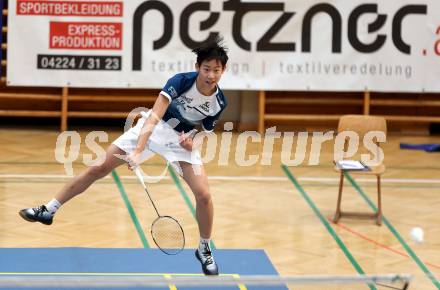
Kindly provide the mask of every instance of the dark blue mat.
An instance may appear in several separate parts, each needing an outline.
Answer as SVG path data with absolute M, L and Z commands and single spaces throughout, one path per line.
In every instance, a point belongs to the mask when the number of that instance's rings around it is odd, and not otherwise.
M 141 274 L 150 273 L 161 275 L 167 274 L 171 275 L 176 274 L 201 274 L 201 266 L 194 256 L 194 250 L 188 249 L 175 256 L 168 256 L 155 249 L 115 249 L 93 248 L 1 248 L 0 253 L 0 275 L 4 276 L 9 274 L 22 275 L 73 275 L 108 274 L 120 275 L 137 273 Z M 231 275 L 235 274 L 242 275 L 277 275 L 277 272 L 263 250 L 215 250 L 215 257 L 220 269 L 221 274 Z M 248 286 L 249 290 L 258 289 L 275 290 L 288 289 L 284 287 L 260 287 Z M 177 289 L 186 290 L 204 289 L 205 287 L 181 287 Z M 238 289 L 238 287 L 208 287 L 214 289 Z M 138 290 L 142 288 L 111 288 L 118 290 Z M 19 288 L 26 289 L 47 290 L 47 288 Z M 162 288 L 152 287 L 146 289 L 171 289 L 167 287 Z M 77 290 L 86 288 L 62 288 L 69 290 Z

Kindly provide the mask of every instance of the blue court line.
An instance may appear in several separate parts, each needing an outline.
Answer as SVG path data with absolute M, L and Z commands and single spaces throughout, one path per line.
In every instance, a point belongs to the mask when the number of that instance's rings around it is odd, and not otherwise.
M 341 249 L 352 265 L 359 274 L 365 274 L 365 273 L 343 242 L 319 210 L 310 197 L 304 190 L 290 171 L 286 165 L 282 164 L 282 168 L 284 172 L 297 189 L 313 211 L 323 224 L 332 237 L 334 239 Z M 372 290 L 378 290 L 372 283 L 368 283 L 369 288 Z
M 196 212 L 196 211 L 188 195 L 184 189 L 177 175 L 171 166 L 168 166 L 168 170 L 175 184 L 190 210 L 195 220 L 197 221 Z M 212 249 L 216 249 L 216 247 L 213 240 L 211 238 L 210 245 L 210 246 Z
M 385 216 L 382 215 L 382 219 L 384 223 L 400 243 L 409 255 L 416 263 L 419 267 L 437 288 L 440 290 L 440 283 L 430 271 L 427 267 L 419 258 L 415 253 L 404 240 L 398 232 L 392 225 Z M 344 176 L 348 179 L 351 184 L 375 213 L 379 210 L 377 208 L 374 204 L 350 175 L 346 172 L 344 172 Z
M 120 179 L 116 171 L 112 169 L 112 176 L 119 190 L 121 196 L 126 206 L 134 225 L 138 233 L 140 239 L 144 248 L 150 248 L 150 246 L 143 231 L 135 212 L 131 204 L 127 195 Z

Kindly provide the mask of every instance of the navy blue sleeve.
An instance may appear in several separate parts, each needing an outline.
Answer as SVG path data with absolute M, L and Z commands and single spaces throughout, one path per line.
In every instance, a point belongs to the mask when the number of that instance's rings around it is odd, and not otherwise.
M 161 92 L 161 94 L 168 98 L 168 99 L 171 103 L 172 99 L 176 98 L 183 93 L 182 90 L 183 86 L 182 82 L 184 77 L 183 74 L 177 74 L 168 80 L 166 84 L 163 88 Z

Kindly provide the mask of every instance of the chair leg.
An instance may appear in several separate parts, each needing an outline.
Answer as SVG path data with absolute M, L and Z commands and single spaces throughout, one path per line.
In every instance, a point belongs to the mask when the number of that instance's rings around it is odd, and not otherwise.
M 380 175 L 377 175 L 377 181 L 378 199 L 378 204 L 377 221 L 377 225 L 381 226 L 382 222 L 382 210 L 381 193 L 381 179 Z
M 340 174 L 339 191 L 338 193 L 337 206 L 335 214 L 333 220 L 334 223 L 338 223 L 339 220 L 341 216 L 341 204 L 342 194 L 344 179 L 344 175 L 342 170 L 341 169 Z

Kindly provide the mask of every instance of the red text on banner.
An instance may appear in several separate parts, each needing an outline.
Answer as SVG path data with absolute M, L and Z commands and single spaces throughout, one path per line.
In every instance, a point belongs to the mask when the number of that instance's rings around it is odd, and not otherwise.
M 122 50 L 122 23 L 81 22 L 50 22 L 50 42 L 49 47 L 53 49 L 81 49 L 92 50 L 96 49 L 115 50 Z

